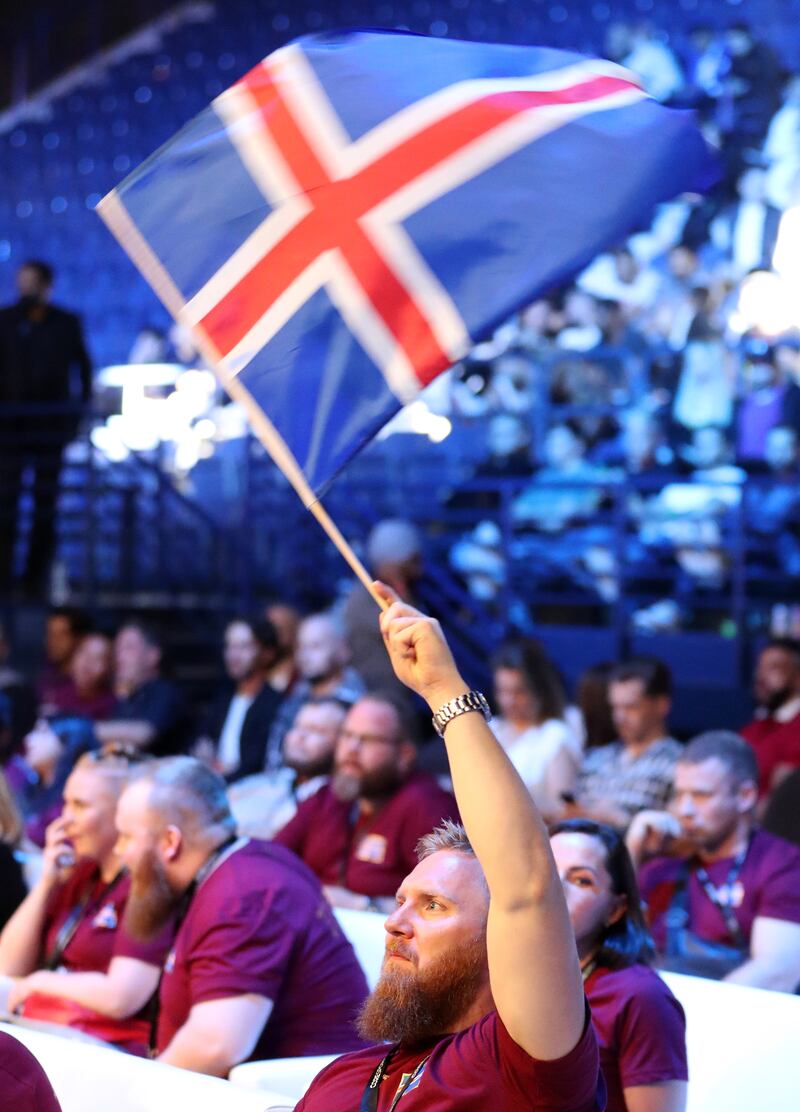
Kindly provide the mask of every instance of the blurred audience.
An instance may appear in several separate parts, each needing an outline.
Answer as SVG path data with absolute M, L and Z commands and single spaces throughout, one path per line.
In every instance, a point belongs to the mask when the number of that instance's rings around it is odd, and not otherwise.
M 267 683 L 281 695 L 290 691 L 297 678 L 295 655 L 298 631 L 302 616 L 295 607 L 284 602 L 274 602 L 266 607 L 264 616 L 272 625 L 276 631 L 278 643 L 278 652 L 266 672 Z
M 305 702 L 297 712 L 293 723 L 284 738 L 281 767 L 241 779 L 229 788 L 228 798 L 240 834 L 269 839 L 294 817 L 298 806 L 326 783 L 332 770 L 337 737 L 348 709 L 347 705 L 330 696 Z
M 566 701 L 562 684 L 554 666 L 538 642 L 526 640 L 508 643 L 500 648 L 493 659 L 494 701 L 499 713 L 491 719 L 490 727 L 520 775 L 546 821 L 552 821 L 563 812 L 565 795 L 572 796 L 581 759 L 581 742 L 565 719 Z
M 343 615 L 345 639 L 353 666 L 368 690 L 396 691 L 399 700 L 406 700 L 407 693 L 397 682 L 387 658 L 376 622 L 378 610 L 376 603 L 360 582 L 355 582 L 352 586 L 345 603 Z M 408 521 L 393 518 L 379 521 L 372 529 L 367 539 L 367 562 L 373 576 L 390 586 L 404 600 L 414 604 L 417 586 L 422 575 L 423 563 L 422 539 L 416 527 Z
M 338 736 L 331 781 L 299 805 L 295 817 L 275 835 L 275 841 L 295 852 L 323 883 L 326 896 L 334 906 L 387 911 L 393 908 L 396 888 L 414 864 L 417 841 L 445 818 L 457 818 L 455 802 L 427 773 L 414 771 L 416 751 L 405 715 L 394 702 L 379 695 L 363 695 L 348 712 Z
M 116 705 L 111 718 L 96 725 L 96 733 L 103 745 L 127 745 L 146 750 L 156 756 L 178 752 L 184 749 L 188 741 L 188 712 L 181 690 L 171 681 L 163 676 L 164 646 L 158 634 L 144 623 L 130 621 L 121 627 L 115 638 L 114 647 Z
M 111 639 L 101 632 L 90 632 L 81 639 L 72 656 L 69 666 L 69 676 L 71 683 L 56 694 L 53 701 L 53 709 L 60 713 L 79 715 L 98 721 L 109 718 L 117 705 L 112 686 L 113 649 Z
M 671 704 L 672 687 L 670 671 L 664 663 L 654 658 L 641 657 L 615 667 L 609 678 L 608 699 L 617 735 L 617 741 L 587 750 L 580 769 L 574 807 L 576 816 L 586 816 L 624 830 L 637 811 L 664 806 L 670 796 L 675 763 L 681 751 L 681 745 L 669 735 L 667 721 Z
M 239 617 L 228 623 L 225 629 L 223 655 L 226 674 L 230 682 L 216 699 L 209 713 L 207 733 L 197 742 L 196 754 L 210 759 L 209 763 L 231 783 L 261 771 L 269 761 L 267 747 L 271 728 L 281 701 L 281 695 L 270 686 L 267 677 L 280 652 L 276 628 L 266 618 L 250 619 Z
M 607 1088 L 607 1112 L 685 1112 L 687 1092 L 686 1022 L 682 1007 L 664 982 L 650 967 L 655 952 L 644 918 L 634 868 L 621 835 L 609 826 L 582 819 L 570 819 L 551 827 L 551 847 L 562 881 L 579 954 L 586 995 L 600 1046 L 601 1065 Z
M 18 1009 L 24 1017 L 63 1024 L 105 1040 L 132 1053 L 147 1056 L 151 1024 L 146 1007 L 155 992 L 170 940 L 169 929 L 145 944 L 134 940 L 124 926 L 123 915 L 131 883 L 115 850 L 117 835 L 114 819 L 117 801 L 140 755 L 123 751 L 84 754 L 70 775 L 64 789 L 63 814 L 48 827 L 39 880 L 0 933 L 0 973 L 16 978 L 9 997 L 9 1009 Z
M 45 665 L 37 681 L 36 687 L 40 708 L 45 713 L 58 706 L 59 700 L 66 692 L 71 692 L 73 683 L 70 670 L 73 657 L 81 641 L 90 631 L 89 617 L 82 611 L 72 607 L 51 607 L 46 618 L 44 651 Z
M 42 847 L 45 843 L 47 827 L 61 814 L 64 787 L 76 763 L 82 755 L 100 747 L 91 721 L 81 717 L 58 715 L 39 719 L 24 741 L 24 755 L 13 758 L 7 767 L 8 780 L 12 785 L 24 819 L 25 835 L 36 845 Z
M 753 684 L 753 692 L 757 706 L 756 716 L 742 727 L 741 734 L 753 748 L 759 769 L 758 783 L 760 795 L 765 797 L 789 771 L 800 766 L 800 642 L 790 638 L 774 638 L 762 649 L 757 660 Z
M 757 828 L 755 822 L 758 770 L 753 751 L 739 735 L 721 731 L 711 731 L 694 738 L 683 750 L 676 765 L 674 789 L 669 811 L 642 812 L 634 818 L 628 833 L 628 846 L 639 871 L 639 881 L 662 968 L 791 993 L 800 986 L 800 848 Z
M 269 761 L 268 770 L 278 767 L 284 739 L 300 708 L 309 700 L 332 697 L 350 706 L 365 690 L 364 680 L 349 664 L 351 653 L 337 620 L 331 613 L 320 613 L 305 618 L 299 626 L 295 656 L 298 679 L 277 710 L 270 732 L 267 753 Z
M 252 1059 L 340 1053 L 361 1045 L 352 1024 L 367 991 L 364 975 L 313 874 L 280 846 L 236 837 L 235 821 L 228 806 L 223 778 L 192 757 L 177 757 L 153 763 L 121 796 L 117 816 L 120 858 L 131 872 L 131 896 L 126 912 L 126 927 L 136 938 L 156 938 L 179 913 L 180 927 L 160 982 L 156 1048 L 160 1062 L 224 1078 L 237 1063 Z

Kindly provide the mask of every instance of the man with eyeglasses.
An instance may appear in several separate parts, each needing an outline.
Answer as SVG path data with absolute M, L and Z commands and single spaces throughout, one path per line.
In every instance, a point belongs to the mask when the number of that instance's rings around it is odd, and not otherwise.
M 418 840 L 445 819 L 458 817 L 454 798 L 442 789 L 433 777 L 414 769 L 416 751 L 400 708 L 380 695 L 367 695 L 358 700 L 348 713 L 337 740 L 332 780 L 300 805 L 294 818 L 275 836 L 275 840 L 296 853 L 318 876 L 333 906 L 365 910 L 390 910 L 399 883 L 416 862 L 415 848 Z

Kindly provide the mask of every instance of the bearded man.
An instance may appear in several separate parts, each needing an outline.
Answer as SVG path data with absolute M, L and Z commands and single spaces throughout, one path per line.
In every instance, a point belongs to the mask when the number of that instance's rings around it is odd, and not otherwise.
M 399 600 L 386 587 L 375 584 L 389 605 L 381 617 L 381 630 L 397 677 L 428 702 L 444 741 L 465 830 L 447 822 L 420 843 L 420 861 L 398 887 L 394 909 L 386 921 L 386 952 L 381 978 L 360 1017 L 361 1035 L 384 1044 L 338 1058 L 316 1078 L 295 1112 L 328 1112 L 341 1110 L 453 1112 L 596 1112 L 606 1106 L 596 1043 L 585 1002 L 577 954 L 561 882 L 550 849 L 546 829 L 525 786 L 485 721 L 489 706 L 479 693 L 469 691 L 454 663 L 438 624 Z
M 332 780 L 299 805 L 296 815 L 275 836 L 275 840 L 298 855 L 319 878 L 332 905 L 339 907 L 388 911 L 394 907 L 397 887 L 416 862 L 417 841 L 445 819 L 457 817 L 455 801 L 429 774 L 413 771 L 416 753 L 402 709 L 392 701 L 377 695 L 367 695 L 358 700 L 348 712 L 337 738 Z
M 788 638 L 772 638 L 759 653 L 753 680 L 753 692 L 758 708 L 755 717 L 741 729 L 740 733 L 754 750 L 759 765 L 759 794 L 763 798 L 776 788 L 791 770 L 800 767 L 800 641 Z
M 341 931 L 313 873 L 281 846 L 237 837 L 222 778 L 193 757 L 176 757 L 154 762 L 122 794 L 117 808 L 118 855 L 132 874 L 125 922 L 133 937 L 145 939 L 156 935 L 170 919 L 178 919 L 178 931 L 160 983 L 156 1049 L 160 1061 L 224 1078 L 236 1064 L 251 1059 L 337 1053 L 363 1045 L 352 1024 L 368 988 L 354 953 Z

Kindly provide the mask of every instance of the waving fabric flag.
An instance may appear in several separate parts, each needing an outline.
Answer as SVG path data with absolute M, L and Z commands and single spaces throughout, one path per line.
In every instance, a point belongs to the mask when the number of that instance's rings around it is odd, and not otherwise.
M 356 32 L 305 38 L 275 52 L 224 93 L 99 204 L 100 214 L 178 320 L 190 327 L 234 397 L 252 397 L 277 431 L 284 457 L 296 462 L 316 495 L 401 406 L 515 311 L 586 265 L 595 255 L 647 220 L 656 204 L 686 190 L 702 190 L 714 180 L 713 160 L 688 113 L 667 109 L 647 97 L 633 76 L 612 63 L 548 49 L 489 45 L 392 33 Z

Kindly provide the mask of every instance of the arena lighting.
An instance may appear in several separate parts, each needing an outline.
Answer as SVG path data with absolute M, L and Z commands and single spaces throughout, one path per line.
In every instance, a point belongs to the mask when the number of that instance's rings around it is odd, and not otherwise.
M 795 325 L 800 324 L 800 205 L 786 209 L 781 219 L 772 261 L 773 269 L 788 283 L 793 287 L 797 306 Z
M 406 406 L 379 432 L 378 439 L 384 439 L 397 433 L 410 433 L 427 436 L 432 443 L 439 443 L 446 439 L 452 430 L 452 424 L 448 418 L 434 413 L 423 400 L 417 399 Z
M 763 270 L 751 272 L 741 283 L 736 310 L 731 316 L 730 327 L 739 334 L 752 331 L 769 338 L 779 335 L 800 324 L 800 299 L 798 295 L 798 287 L 773 271 Z

